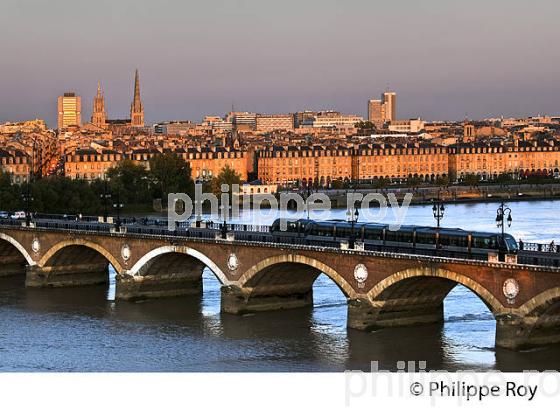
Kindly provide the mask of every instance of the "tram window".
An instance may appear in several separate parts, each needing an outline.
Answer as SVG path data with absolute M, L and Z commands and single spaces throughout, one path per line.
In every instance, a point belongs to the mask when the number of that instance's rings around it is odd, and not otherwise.
M 495 245 L 494 241 L 490 238 L 484 238 L 476 237 L 475 236 L 474 241 L 475 248 L 490 249 L 494 249 Z
M 401 232 L 399 236 L 399 241 L 402 242 L 408 243 L 412 243 L 412 232 Z
M 430 234 L 422 233 L 417 233 L 417 235 L 416 242 L 420 244 L 435 244 L 435 236 Z
M 385 237 L 386 241 L 391 241 L 395 242 L 399 240 L 398 239 L 397 232 L 393 231 L 386 231 L 386 233 Z
M 381 240 L 382 238 L 382 234 L 383 234 L 382 230 L 378 230 L 370 229 L 366 228 L 365 233 L 365 239 L 368 240 Z
M 449 239 L 449 246 L 460 247 L 467 247 L 467 239 L 466 237 L 456 236 L 450 236 Z

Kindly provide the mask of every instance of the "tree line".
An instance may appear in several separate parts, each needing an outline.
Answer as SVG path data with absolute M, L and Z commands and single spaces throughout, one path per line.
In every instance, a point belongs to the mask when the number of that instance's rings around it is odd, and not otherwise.
M 110 212 L 114 204 L 119 203 L 124 204 L 124 211 L 141 211 L 148 212 L 154 210 L 154 201 L 159 200 L 166 205 L 168 194 L 178 192 L 187 194 L 193 198 L 194 184 L 189 163 L 173 153 L 159 155 L 151 159 L 147 168 L 127 159 L 107 171 L 106 178 L 89 181 L 61 176 L 48 176 L 20 185 L 11 183 L 10 175 L 0 172 L 0 210 L 12 212 L 25 209 L 26 195 L 31 197 L 31 211 L 42 213 L 100 215 L 104 212 L 106 205 Z M 203 191 L 219 193 L 222 184 L 241 183 L 241 176 L 226 165 L 217 176 L 203 183 Z

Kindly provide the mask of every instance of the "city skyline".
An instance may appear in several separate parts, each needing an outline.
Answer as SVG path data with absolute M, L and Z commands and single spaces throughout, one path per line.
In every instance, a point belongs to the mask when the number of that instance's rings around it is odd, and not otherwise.
M 117 5 L 100 0 L 93 5 L 70 3 L 66 0 L 52 2 L 7 0 L 0 18 L 0 34 L 13 39 L 2 46 L 3 52 L 11 57 L 3 61 L 3 74 L 0 78 L 0 122 L 44 118 L 52 128 L 56 123 L 56 107 L 52 99 L 70 89 L 82 97 L 84 118 L 89 118 L 98 80 L 103 84 L 108 112 L 114 118 L 127 118 L 131 92 L 129 76 L 137 66 L 143 74 L 142 87 L 147 124 L 168 120 L 201 120 L 204 115 L 225 114 L 234 103 L 236 110 L 269 113 L 286 113 L 306 109 L 334 109 L 367 117 L 366 102 L 388 88 L 399 93 L 399 117 L 438 120 L 556 114 L 560 89 L 554 69 L 560 58 L 555 52 L 554 11 L 560 11 L 560 5 L 550 1 L 537 1 L 550 12 L 534 14 L 535 4 L 499 1 L 488 4 L 477 0 L 464 5 L 451 5 L 434 0 L 429 8 L 418 4 L 378 4 L 358 0 L 352 8 L 334 1 L 297 3 L 289 1 L 272 13 L 267 2 L 243 1 L 204 4 L 167 1 L 163 4 L 123 1 Z M 15 23 L 25 17 L 30 20 L 26 32 L 14 38 Z M 59 47 L 62 38 L 66 47 Z M 319 9 L 322 17 L 316 18 Z

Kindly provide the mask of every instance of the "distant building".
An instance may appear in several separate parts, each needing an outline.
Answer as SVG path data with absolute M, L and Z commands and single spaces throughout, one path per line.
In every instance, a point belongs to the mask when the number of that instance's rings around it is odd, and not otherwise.
M 135 75 L 134 95 L 132 105 L 131 103 L 130 118 L 132 127 L 144 127 L 144 109 L 143 105 L 141 101 L 140 93 L 140 89 L 139 74 L 137 69 Z
M 335 111 L 321 111 L 314 116 L 312 120 L 312 128 L 349 128 L 354 127 L 356 123 L 363 121 L 363 117 L 354 115 L 345 115 Z
M 280 130 L 290 131 L 294 129 L 294 119 L 293 115 L 289 114 L 257 114 L 256 119 L 256 132 L 269 132 L 273 131 Z
M 230 112 L 226 118 L 226 121 L 231 121 L 233 128 L 239 131 L 251 131 L 255 130 L 256 126 L 256 118 L 257 114 L 249 112 Z
M 68 92 L 63 95 L 58 97 L 58 129 L 64 129 L 70 127 L 81 127 L 81 98 L 72 92 Z
M 154 125 L 154 131 L 156 134 L 171 135 L 184 136 L 189 134 L 197 125 L 190 121 L 172 121 L 168 122 L 159 123 Z
M 406 133 L 417 133 L 425 128 L 425 122 L 419 118 L 418 119 L 404 120 L 394 120 L 389 123 L 388 129 L 393 132 Z
M 14 123 L 9 122 L 0 125 L 0 134 L 13 134 L 18 133 L 39 132 L 43 132 L 47 130 L 46 124 L 44 120 L 40 119 L 36 119 L 27 121 Z
M 218 116 L 205 116 L 201 125 L 210 127 L 215 130 L 220 131 L 231 131 L 233 127 L 231 120 L 225 120 Z
M 19 184 L 27 182 L 31 173 L 31 163 L 30 156 L 21 150 L 8 150 L 0 149 L 0 170 L 10 176 L 12 183 Z
M 382 105 L 383 105 L 381 100 L 372 100 L 374 99 L 368 101 L 368 121 L 374 124 L 376 128 L 380 128 L 384 125 L 384 120 L 382 114 Z
M 295 113 L 294 116 L 294 126 L 295 128 L 299 128 L 304 126 L 307 125 L 311 126 L 313 121 L 313 118 L 318 114 L 314 111 L 304 110 L 306 111 L 300 111 Z
M 385 122 L 389 122 L 397 120 L 397 109 L 396 92 L 384 92 L 382 95 L 382 117 Z

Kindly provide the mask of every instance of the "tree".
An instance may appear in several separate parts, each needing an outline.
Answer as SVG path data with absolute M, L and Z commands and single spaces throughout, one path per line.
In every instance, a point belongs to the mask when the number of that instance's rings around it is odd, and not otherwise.
M 502 173 L 497 176 L 497 182 L 501 184 L 507 184 L 512 182 L 513 180 L 513 179 L 512 175 L 506 172 Z
M 380 178 L 374 181 L 374 188 L 379 189 L 383 189 L 390 185 L 390 181 L 387 178 L 381 177 Z
M 21 206 L 21 194 L 20 187 L 16 185 L 12 185 L 10 175 L 3 172 L 0 168 L 0 210 L 7 211 L 14 211 L 18 210 Z
M 472 173 L 470 173 L 466 175 L 464 179 L 465 183 L 471 187 L 477 186 L 480 180 L 480 176 Z
M 33 199 L 32 207 L 34 211 L 47 213 L 92 214 L 98 213 L 101 209 L 100 198 L 95 192 L 87 181 L 79 179 L 73 180 L 65 177 L 57 176 L 49 176 L 36 181 L 31 185 L 31 192 Z M 26 190 L 28 188 L 24 187 L 22 189 Z
M 184 193 L 192 196 L 194 192 L 194 183 L 191 176 L 191 169 L 189 163 L 174 153 L 167 153 L 152 158 L 149 163 L 150 165 L 149 177 L 152 184 L 152 194 L 154 198 L 166 199 L 170 193 Z
M 241 175 L 228 165 L 226 165 L 220 172 L 218 175 L 211 180 L 211 189 L 214 194 L 219 198 L 222 192 L 220 187 L 223 185 L 229 185 L 230 200 L 231 199 L 232 189 L 233 184 L 241 185 Z
M 416 176 L 412 176 L 407 179 L 407 184 L 411 187 L 415 188 L 421 185 L 422 181 L 422 179 Z
M 444 176 L 438 176 L 436 179 L 436 185 L 440 186 L 441 187 L 448 186 L 449 184 L 449 177 L 446 175 L 442 175 Z
M 148 172 L 142 165 L 138 165 L 129 159 L 125 159 L 112 168 L 107 171 L 107 178 L 110 180 L 109 187 L 113 197 L 118 190 L 120 196 L 119 200 L 123 203 L 136 204 L 145 204 L 151 201 L 151 196 L 149 190 L 149 185 Z M 95 189 L 101 189 L 97 184 Z
M 336 179 L 331 182 L 331 188 L 333 189 L 337 189 L 337 190 L 345 188 L 344 187 L 344 183 L 342 179 Z

